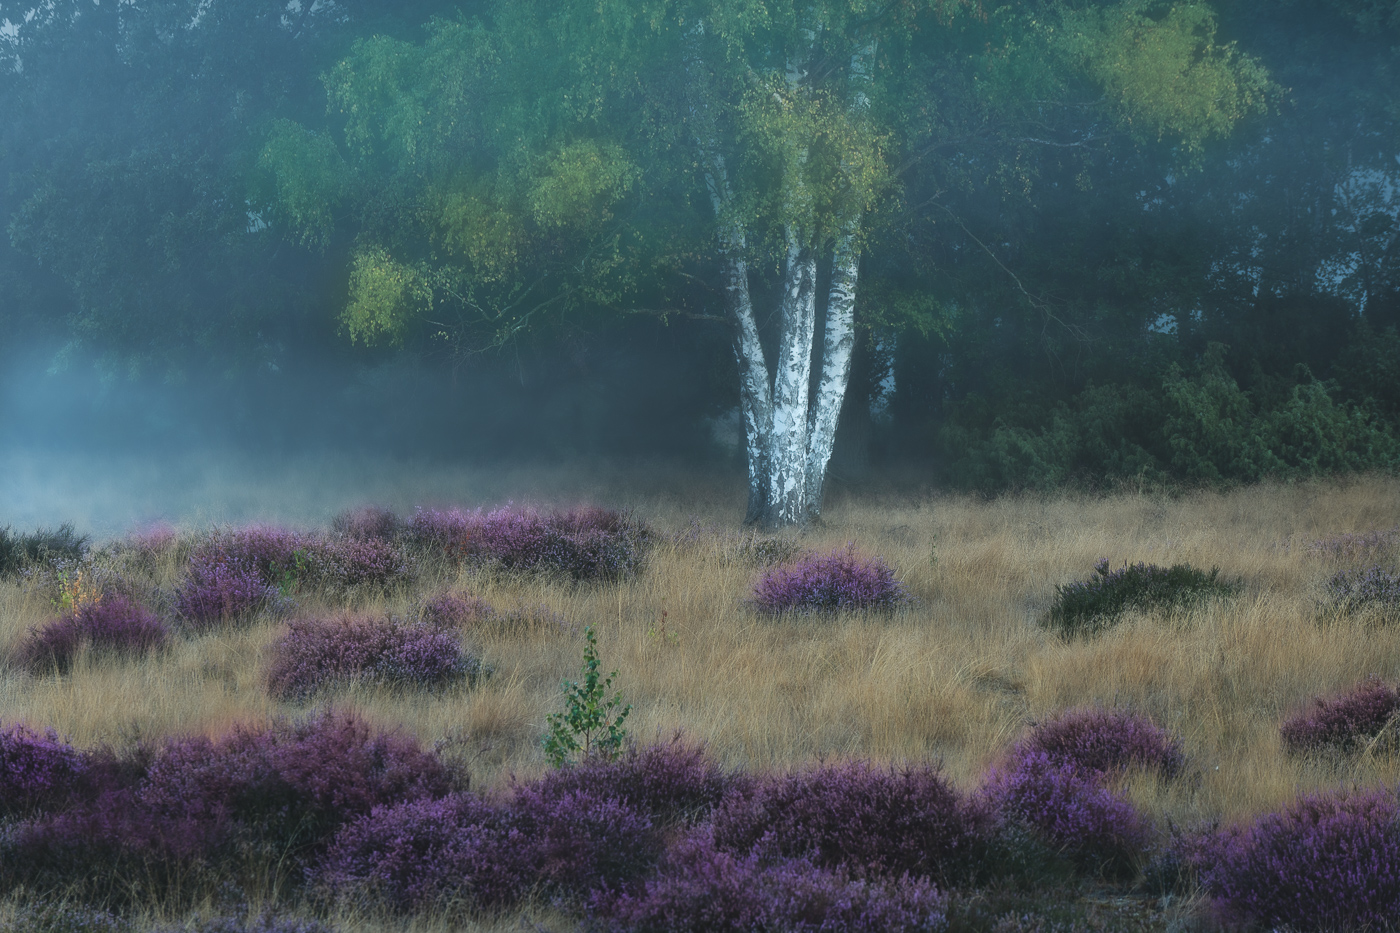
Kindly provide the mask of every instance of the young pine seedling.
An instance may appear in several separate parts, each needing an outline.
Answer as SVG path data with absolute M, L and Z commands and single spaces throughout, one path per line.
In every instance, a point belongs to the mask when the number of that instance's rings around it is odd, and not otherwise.
M 598 756 L 611 760 L 617 756 L 626 737 L 623 724 L 631 710 L 630 704 L 625 705 L 621 694 L 609 694 L 617 670 L 601 679 L 595 631 L 589 625 L 584 632 L 586 640 L 582 682 L 566 681 L 563 685 L 566 697 L 566 711 L 547 716 L 548 732 L 543 741 L 545 754 L 553 766 L 561 767 L 572 758 Z

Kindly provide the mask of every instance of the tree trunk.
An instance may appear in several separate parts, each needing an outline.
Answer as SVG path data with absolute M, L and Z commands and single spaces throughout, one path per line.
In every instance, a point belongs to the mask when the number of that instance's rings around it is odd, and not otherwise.
M 768 446 L 769 493 L 767 508 L 759 521 L 767 527 L 785 527 L 805 522 L 810 386 L 816 311 L 815 304 L 816 254 L 812 248 L 802 245 L 794 232 L 789 231 L 784 286 L 780 307 L 781 331 L 774 382 L 772 417 Z
M 824 486 L 844 396 L 848 386 L 855 341 L 854 312 L 859 256 L 856 251 L 853 225 L 849 225 L 839 236 L 834 250 L 832 274 L 825 319 L 825 331 L 821 375 L 812 411 L 809 446 L 806 467 L 804 522 L 818 518 L 822 506 Z

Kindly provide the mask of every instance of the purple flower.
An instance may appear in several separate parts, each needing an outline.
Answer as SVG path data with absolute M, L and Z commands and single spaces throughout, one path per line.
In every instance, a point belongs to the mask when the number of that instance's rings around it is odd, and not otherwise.
M 752 604 L 761 611 L 776 613 L 789 611 L 814 612 L 848 609 L 891 609 L 907 601 L 908 596 L 903 584 L 896 580 L 892 569 L 879 557 L 864 557 L 857 553 L 853 544 L 826 554 L 813 555 L 765 572 L 754 585 Z
M 1303 796 L 1281 813 L 1266 814 L 1247 826 L 1228 827 L 1193 841 L 1188 855 L 1219 916 L 1227 925 L 1308 931 L 1355 930 L 1393 930 L 1400 915 L 1400 811 L 1394 794 L 1386 790 L 1357 790 Z
M 1335 607 L 1343 611 L 1355 611 L 1372 607 L 1388 614 L 1400 610 L 1400 575 L 1389 572 L 1381 566 L 1373 566 L 1364 570 L 1343 570 L 1335 574 L 1327 583 L 1327 589 Z
M 1017 742 L 1010 753 L 1012 759 L 1029 754 L 1044 754 L 1057 763 L 1067 764 L 1103 776 L 1132 766 L 1152 770 L 1168 778 L 1179 774 L 1185 760 L 1179 744 L 1170 734 L 1143 717 L 1127 712 L 1092 707 L 1066 712 L 1036 726 L 1029 735 Z
M 428 599 L 422 605 L 422 620 L 427 624 L 442 628 L 457 628 L 493 618 L 497 615 L 492 606 L 483 599 L 445 591 Z
M 186 578 L 176 595 L 176 610 L 191 626 L 201 629 L 246 617 L 274 603 L 278 596 L 278 588 L 267 583 L 259 570 L 231 554 L 212 547 L 205 547 L 192 556 L 189 562 Z
M 0 815 L 9 816 L 20 814 L 60 801 L 75 788 L 88 769 L 87 757 L 60 739 L 52 728 L 40 735 L 21 723 L 17 723 L 0 732 Z
M 166 628 L 150 610 L 122 595 L 117 594 L 84 604 L 39 628 L 32 629 L 16 651 L 16 663 L 33 672 L 52 670 L 66 673 L 75 657 L 83 647 L 120 654 L 138 654 L 161 648 L 169 638 Z
M 1314 698 L 1311 706 L 1288 717 L 1279 727 L 1285 747 L 1294 752 L 1314 751 L 1330 747 L 1336 748 L 1376 736 L 1400 710 L 1400 692 L 1373 676 L 1361 684 L 1336 696 Z

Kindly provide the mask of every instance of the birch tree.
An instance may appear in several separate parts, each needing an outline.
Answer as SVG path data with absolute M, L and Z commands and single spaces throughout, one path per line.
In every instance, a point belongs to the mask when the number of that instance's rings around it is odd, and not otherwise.
M 480 21 L 435 21 L 421 45 L 382 37 L 363 40 L 326 77 L 330 108 L 344 141 L 290 123 L 276 127 L 263 154 L 275 218 L 307 240 L 325 240 L 338 222 L 356 232 L 343 325 L 351 340 L 401 340 L 415 326 L 442 338 L 500 345 L 544 321 L 583 311 L 685 313 L 721 320 L 732 330 L 748 469 L 748 522 L 771 527 L 802 525 L 818 517 L 854 348 L 863 254 L 896 211 L 909 176 L 966 157 L 969 142 L 1061 120 L 1056 102 L 1073 99 L 1078 113 L 1114 123 L 1121 138 L 1174 137 L 1188 154 L 1259 106 L 1267 83 L 1259 68 L 1216 39 L 1213 15 L 1204 3 L 896 0 L 511 0 Z M 718 282 L 719 314 L 681 288 L 657 286 L 657 278 L 683 274 Z M 976 168 L 993 173 L 1018 158 L 1032 133 L 1021 132 L 1020 141 Z M 971 112 L 955 134 L 943 113 Z M 1066 145 L 1042 131 L 1036 143 Z

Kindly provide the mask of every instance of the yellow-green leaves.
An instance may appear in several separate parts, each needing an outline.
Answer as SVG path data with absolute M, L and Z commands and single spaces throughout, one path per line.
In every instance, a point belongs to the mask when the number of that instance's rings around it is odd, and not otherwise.
M 353 259 L 349 284 L 350 300 L 340 319 L 352 342 L 363 342 L 367 345 L 383 342 L 400 343 L 408 322 L 417 310 L 431 301 L 431 290 L 424 275 L 418 270 L 397 262 L 382 247 L 370 246 L 357 251 Z
M 542 228 L 583 228 L 611 220 L 610 206 L 631 188 L 637 172 L 621 147 L 611 142 L 584 139 L 559 146 L 543 160 L 527 198 L 532 218 Z
M 1244 116 L 1264 112 L 1274 89 L 1259 62 L 1238 52 L 1233 43 L 1218 43 L 1215 15 L 1209 6 L 1196 0 L 1168 5 L 1157 0 L 1130 0 L 1114 7 L 1065 15 L 1065 49 L 1086 68 L 1116 106 L 1122 122 L 1139 136 L 1176 137 L 1188 153 L 1197 153 L 1208 139 L 1226 135 Z
M 332 234 L 334 210 L 346 192 L 350 172 L 331 140 L 286 119 L 275 122 L 259 158 L 259 165 L 272 175 L 279 215 L 295 233 L 303 244 L 324 247 Z

